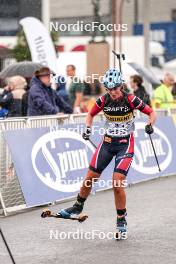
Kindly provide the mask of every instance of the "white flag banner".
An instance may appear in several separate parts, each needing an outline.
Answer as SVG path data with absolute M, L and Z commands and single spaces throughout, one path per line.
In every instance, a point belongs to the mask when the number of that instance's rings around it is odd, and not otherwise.
M 27 17 L 25 18 L 20 20 L 20 23 L 23 27 L 30 50 L 33 62 L 38 62 L 45 66 L 49 67 L 49 68 L 55 72 L 57 72 L 57 59 L 55 49 L 53 44 L 49 33 L 42 23 L 41 22 L 41 21 L 33 17 Z

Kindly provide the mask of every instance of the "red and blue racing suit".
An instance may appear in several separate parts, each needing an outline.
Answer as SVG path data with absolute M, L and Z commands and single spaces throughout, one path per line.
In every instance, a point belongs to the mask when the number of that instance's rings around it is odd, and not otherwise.
M 108 93 L 98 98 L 96 102 L 92 108 L 90 112 L 91 116 L 93 117 L 101 111 L 103 111 L 106 118 L 105 129 L 105 134 L 102 141 L 98 146 L 92 158 L 89 168 L 93 171 L 101 174 L 102 171 L 106 168 L 115 155 L 115 161 L 114 172 L 118 172 L 127 175 L 128 172 L 131 165 L 134 153 L 134 137 L 133 132 L 135 128 L 134 125 L 134 117 L 133 110 L 137 109 L 146 114 L 149 115 L 153 110 L 147 105 L 139 98 L 132 94 L 123 93 L 122 97 L 115 101 L 111 99 L 110 95 Z

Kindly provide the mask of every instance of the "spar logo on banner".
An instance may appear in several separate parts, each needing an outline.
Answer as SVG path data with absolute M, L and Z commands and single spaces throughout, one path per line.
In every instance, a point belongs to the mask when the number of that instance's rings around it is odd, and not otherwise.
M 134 159 L 132 164 L 132 168 L 141 173 L 147 174 L 151 174 L 158 173 L 158 166 L 157 166 L 154 154 L 149 136 L 145 133 L 144 132 L 144 128 L 146 124 L 146 123 L 142 122 L 138 122 L 134 125 L 136 129 L 134 134 L 135 136 L 135 154 Z M 171 145 L 169 140 L 166 134 L 158 128 L 154 126 L 154 134 L 151 135 L 156 152 L 156 154 L 158 158 L 161 170 L 163 171 L 169 166 L 171 162 L 173 157 L 173 153 Z
M 84 176 L 89 166 L 89 161 L 94 151 L 93 147 L 89 141 L 85 141 L 80 134 L 67 130 L 60 130 L 56 131 L 53 131 L 41 136 L 33 146 L 31 155 L 32 163 L 33 168 L 37 176 L 44 184 L 53 189 L 58 191 L 65 192 L 73 192 L 78 191 L 81 185 Z

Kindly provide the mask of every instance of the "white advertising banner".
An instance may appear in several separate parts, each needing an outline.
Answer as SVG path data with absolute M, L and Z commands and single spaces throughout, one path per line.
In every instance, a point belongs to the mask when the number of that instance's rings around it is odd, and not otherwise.
M 33 17 L 27 17 L 21 20 L 20 19 L 20 23 L 23 27 L 29 47 L 31 52 L 32 60 L 34 62 L 38 62 L 45 66 L 47 66 L 52 70 L 57 73 L 57 62 L 56 53 L 49 33 L 40 20 L 37 19 Z

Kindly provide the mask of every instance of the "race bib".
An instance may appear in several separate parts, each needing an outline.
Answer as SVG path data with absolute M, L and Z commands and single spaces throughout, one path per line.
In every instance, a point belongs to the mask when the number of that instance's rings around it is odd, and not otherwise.
M 112 122 L 106 121 L 105 127 L 106 133 L 107 135 L 111 136 L 120 137 L 124 137 L 130 135 L 134 130 L 134 119 L 124 122 L 120 122 L 116 123 L 117 122 Z

